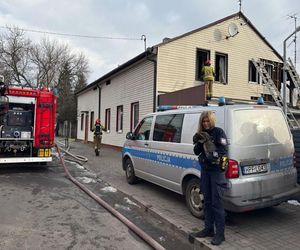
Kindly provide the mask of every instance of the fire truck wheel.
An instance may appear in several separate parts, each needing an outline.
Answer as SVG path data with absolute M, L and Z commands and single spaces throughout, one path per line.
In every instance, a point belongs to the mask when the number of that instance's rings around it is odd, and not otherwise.
M 130 159 L 127 159 L 125 163 L 125 167 L 126 179 L 129 185 L 130 184 L 134 184 L 136 183 L 138 179 L 135 175 L 134 168 L 132 163 Z
M 192 214 L 193 215 L 198 218 L 202 218 L 203 216 L 203 203 L 204 199 L 200 189 L 200 179 L 198 178 L 193 178 L 188 181 L 185 191 L 185 196 L 186 204 L 189 210 Z

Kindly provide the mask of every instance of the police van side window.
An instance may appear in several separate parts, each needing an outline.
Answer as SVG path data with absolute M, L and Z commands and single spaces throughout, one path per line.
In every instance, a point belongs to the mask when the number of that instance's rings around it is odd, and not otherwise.
M 150 133 L 153 117 L 151 116 L 152 117 L 147 117 L 142 120 L 139 124 L 134 133 L 136 140 L 149 140 Z
M 153 141 L 158 141 L 171 142 L 180 143 L 181 139 L 181 135 L 183 119 L 184 115 L 182 114 L 174 114 L 172 115 L 159 115 L 156 117 L 153 136 Z

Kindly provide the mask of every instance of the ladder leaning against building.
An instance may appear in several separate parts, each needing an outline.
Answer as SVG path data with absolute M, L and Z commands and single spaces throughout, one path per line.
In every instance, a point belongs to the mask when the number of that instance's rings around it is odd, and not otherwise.
M 253 58 L 251 60 L 261 78 L 263 83 L 267 87 L 275 102 L 277 106 L 283 108 L 283 99 L 280 92 L 274 83 L 274 82 L 269 74 L 266 69 L 265 66 L 264 62 L 260 59 L 256 60 Z M 299 129 L 300 127 L 299 123 L 298 122 L 294 116 L 289 108 L 287 106 L 286 113 L 286 117 L 289 125 L 291 129 Z
M 295 87 L 296 88 L 297 88 L 299 94 L 300 92 L 300 78 L 293 64 L 291 59 L 289 57 L 288 59 L 288 63 L 286 64 L 287 68 L 287 70 L 293 83 Z

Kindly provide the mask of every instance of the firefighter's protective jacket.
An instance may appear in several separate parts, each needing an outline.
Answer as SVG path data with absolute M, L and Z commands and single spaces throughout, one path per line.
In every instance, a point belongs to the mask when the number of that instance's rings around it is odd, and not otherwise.
M 204 66 L 202 69 L 203 80 L 205 81 L 208 80 L 212 80 L 213 82 L 214 78 L 214 68 L 211 66 Z
M 104 126 L 98 123 L 96 124 L 95 124 L 92 130 L 93 131 L 95 136 L 98 136 L 103 134 L 103 130 L 104 132 L 105 130 Z

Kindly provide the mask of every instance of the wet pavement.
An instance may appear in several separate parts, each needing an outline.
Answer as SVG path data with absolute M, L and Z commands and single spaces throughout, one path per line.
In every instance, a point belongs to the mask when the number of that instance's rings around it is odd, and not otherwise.
M 124 225 L 82 192 L 66 179 L 61 167 L 52 166 L 48 168 L 37 166 L 10 166 L 8 168 L 1 166 L 0 171 L 0 242 L 0 249 L 7 250 L 16 250 L 23 249 L 30 250 L 67 249 L 145 249 L 152 249 L 134 234 Z
M 90 160 L 83 165 L 88 168 L 97 175 L 99 179 L 103 180 L 111 186 L 121 191 L 138 204 L 143 207 L 154 217 L 161 218 L 165 223 L 169 223 L 170 227 L 175 231 L 179 230 L 188 242 L 188 232 L 199 230 L 203 228 L 203 222 L 190 214 L 185 205 L 183 197 L 170 191 L 164 189 L 145 181 L 141 181 L 135 185 L 131 185 L 127 184 L 121 162 L 121 151 L 108 147 L 103 147 L 100 153 L 100 157 L 95 157 L 91 144 L 85 144 L 79 141 L 75 142 L 70 142 L 71 148 L 71 152 L 86 156 Z M 300 203 L 295 200 L 274 207 L 240 214 L 230 213 L 226 225 L 226 241 L 218 247 L 210 245 L 210 238 L 204 239 L 196 239 L 193 249 L 300 249 L 300 239 L 299 235 L 300 229 Z M 299 200 L 299 197 L 294 198 Z

